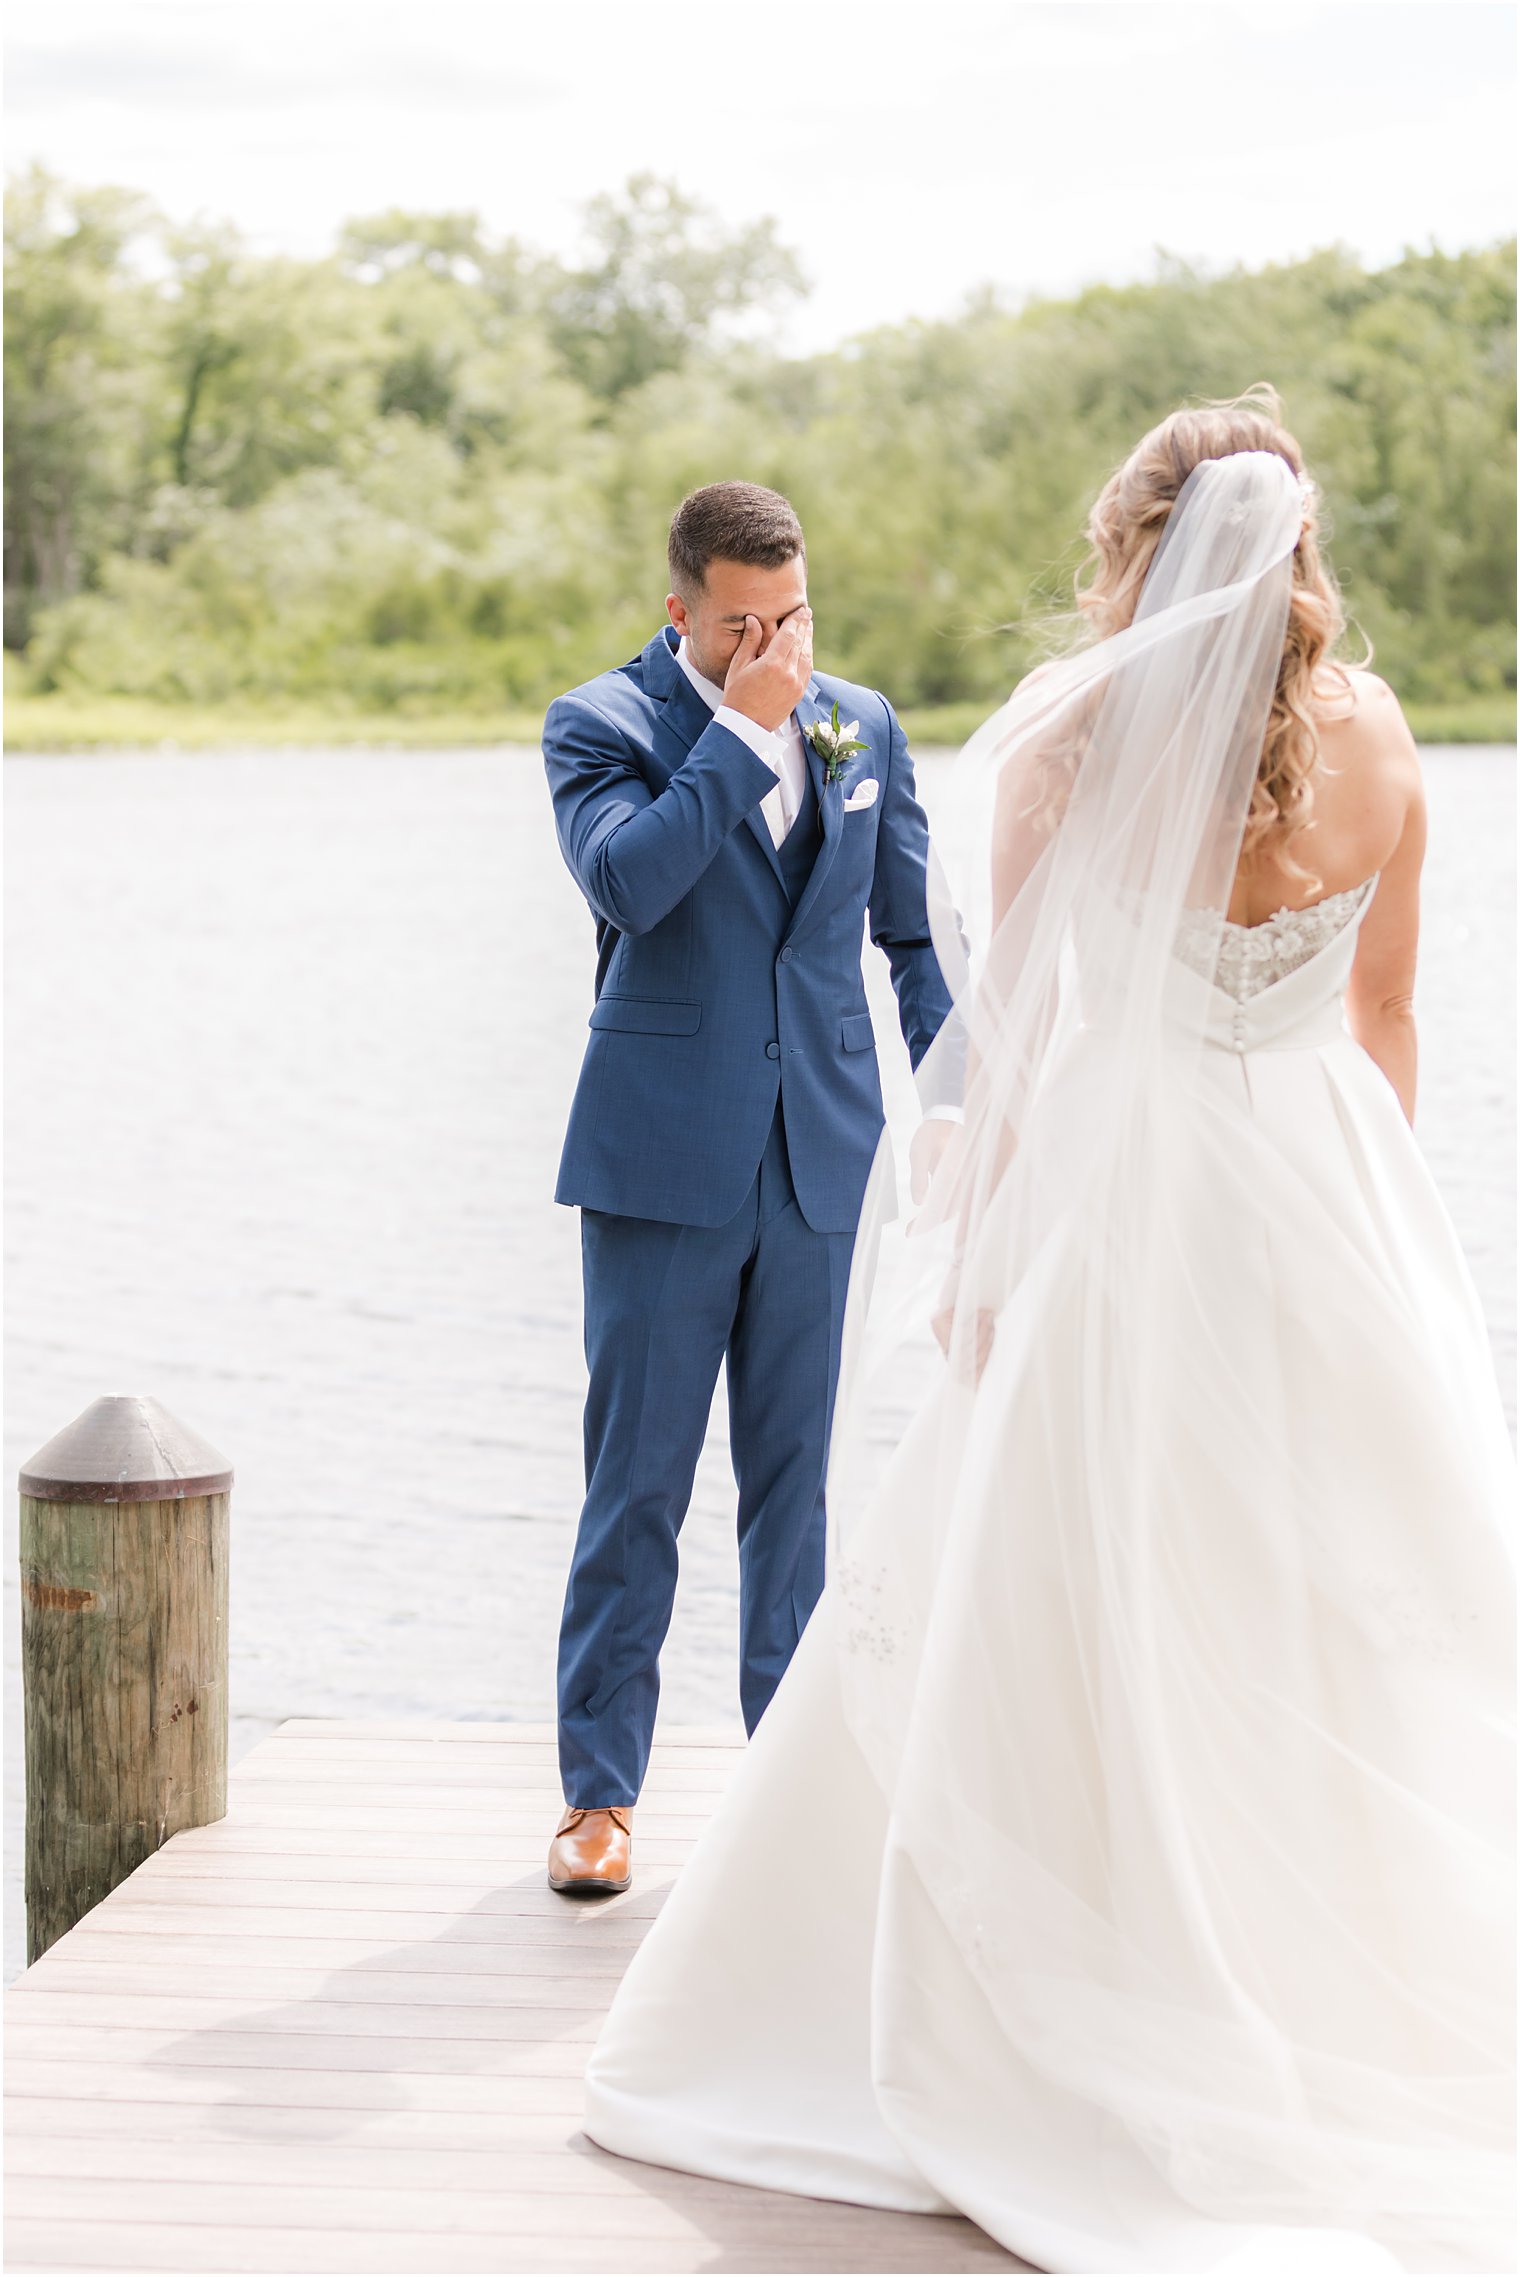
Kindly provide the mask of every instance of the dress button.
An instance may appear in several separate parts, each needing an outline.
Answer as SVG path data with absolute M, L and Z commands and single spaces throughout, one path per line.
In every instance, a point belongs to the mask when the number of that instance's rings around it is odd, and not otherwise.
M 766 1044 L 766 1057 L 773 1059 L 780 1059 L 780 1048 L 779 1043 L 773 1041 Z
M 780 953 L 780 962 L 787 963 L 791 961 L 793 952 L 790 946 L 783 947 Z

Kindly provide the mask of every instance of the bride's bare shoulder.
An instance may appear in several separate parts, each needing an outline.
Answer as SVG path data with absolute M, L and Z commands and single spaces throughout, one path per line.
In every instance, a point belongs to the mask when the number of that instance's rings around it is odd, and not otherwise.
M 1418 766 L 1415 742 L 1397 696 L 1382 678 L 1361 666 L 1320 666 L 1314 686 L 1316 724 L 1327 763 L 1336 767 L 1352 765 L 1378 772 L 1402 773 Z
M 1053 655 L 1045 658 L 1031 667 L 1017 683 L 1014 692 L 1022 694 L 1049 678 L 1065 658 Z

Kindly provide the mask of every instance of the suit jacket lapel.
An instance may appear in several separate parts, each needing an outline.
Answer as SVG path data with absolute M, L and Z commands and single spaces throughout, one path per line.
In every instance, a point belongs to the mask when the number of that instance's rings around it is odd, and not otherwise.
M 814 679 L 796 708 L 796 718 L 802 731 L 807 762 L 817 796 L 823 841 L 806 885 L 796 907 L 787 939 L 794 939 L 808 919 L 837 854 L 842 827 L 842 792 L 838 783 L 826 783 L 824 763 L 808 741 L 807 730 L 815 722 L 828 716 L 830 707 L 823 703 L 818 685 Z
M 656 726 L 655 752 L 668 773 L 673 773 L 683 762 L 712 718 L 701 697 L 679 670 L 675 670 L 667 689 Z

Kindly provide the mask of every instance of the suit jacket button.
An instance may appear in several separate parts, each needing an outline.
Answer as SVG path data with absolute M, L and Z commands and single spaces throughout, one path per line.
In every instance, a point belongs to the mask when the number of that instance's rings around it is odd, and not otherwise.
M 793 953 L 792 948 L 788 946 L 781 949 L 780 956 L 780 962 L 786 963 L 791 961 Z
M 779 1059 L 780 1053 L 779 1043 L 773 1041 L 766 1044 L 766 1056 L 772 1059 Z

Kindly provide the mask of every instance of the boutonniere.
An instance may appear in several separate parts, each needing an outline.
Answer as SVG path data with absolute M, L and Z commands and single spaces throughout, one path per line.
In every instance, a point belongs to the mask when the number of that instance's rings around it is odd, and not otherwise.
M 825 785 L 831 785 L 842 775 L 850 758 L 869 749 L 869 744 L 858 738 L 858 720 L 841 725 L 839 704 L 834 702 L 830 721 L 817 720 L 809 724 L 806 733 L 813 750 L 824 763 Z

